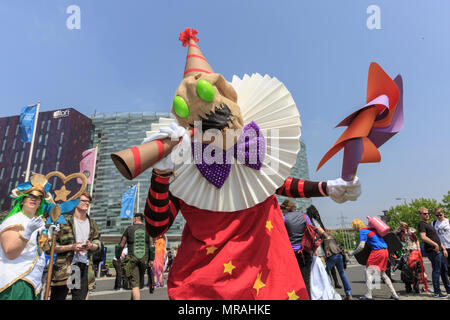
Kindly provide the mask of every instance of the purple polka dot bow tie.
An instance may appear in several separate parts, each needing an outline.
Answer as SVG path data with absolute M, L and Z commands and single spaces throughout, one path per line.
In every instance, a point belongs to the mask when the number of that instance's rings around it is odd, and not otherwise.
M 230 173 L 231 165 L 242 164 L 254 170 L 260 170 L 263 163 L 266 151 L 266 144 L 265 139 L 260 129 L 256 123 L 252 121 L 244 127 L 237 143 L 232 147 L 225 151 L 218 147 L 198 142 L 192 142 L 192 151 L 195 163 L 198 169 L 207 181 L 211 183 L 216 187 L 220 189 L 224 184 Z M 237 160 L 233 161 L 232 156 Z

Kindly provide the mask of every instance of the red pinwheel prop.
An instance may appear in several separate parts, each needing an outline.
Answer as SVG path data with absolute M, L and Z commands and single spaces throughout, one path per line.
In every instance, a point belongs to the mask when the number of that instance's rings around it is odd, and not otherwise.
M 352 181 L 356 173 L 358 163 L 381 162 L 381 156 L 378 148 L 403 128 L 403 86 L 400 74 L 393 81 L 377 63 L 371 63 L 369 70 L 366 100 L 367 104 L 349 116 L 336 126 L 346 126 L 348 127 L 321 160 L 316 170 L 318 170 L 332 157 L 344 147 L 344 155 L 341 178 L 346 181 Z

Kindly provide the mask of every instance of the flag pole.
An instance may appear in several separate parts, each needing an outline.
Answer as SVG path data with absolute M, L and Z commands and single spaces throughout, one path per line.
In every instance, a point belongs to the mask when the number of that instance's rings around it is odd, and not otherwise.
M 92 174 L 92 178 L 90 190 L 90 195 L 92 199 L 92 197 L 94 184 L 96 168 L 96 164 L 98 148 L 98 144 L 97 144 L 95 149 L 94 160 L 94 166 Z M 91 204 L 88 209 L 88 210 L 87 214 L 89 215 L 90 214 Z
M 135 212 L 139 213 L 140 212 L 139 209 L 139 195 L 140 187 L 140 183 L 138 180 L 137 189 L 137 211 Z
M 40 101 L 38 101 L 37 106 L 34 124 L 33 131 L 32 139 L 30 147 L 28 162 L 26 172 L 25 178 L 25 182 L 29 180 L 31 164 L 33 151 L 34 146 L 35 134 L 37 125 L 38 115 L 39 115 Z

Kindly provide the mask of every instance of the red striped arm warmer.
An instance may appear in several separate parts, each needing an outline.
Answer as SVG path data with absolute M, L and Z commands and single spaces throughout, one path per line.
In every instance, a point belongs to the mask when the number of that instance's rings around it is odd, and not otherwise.
M 148 234 L 152 237 L 156 237 L 166 232 L 172 224 L 179 210 L 180 206 L 179 199 L 171 195 L 169 191 L 169 177 L 163 177 L 152 173 L 151 184 L 144 211 L 146 224 L 145 223 Z
M 285 181 L 284 185 L 276 190 L 276 194 L 288 197 L 295 198 L 302 198 L 319 197 L 328 196 L 327 191 L 327 183 L 322 181 L 323 182 L 313 182 L 292 177 L 288 177 Z

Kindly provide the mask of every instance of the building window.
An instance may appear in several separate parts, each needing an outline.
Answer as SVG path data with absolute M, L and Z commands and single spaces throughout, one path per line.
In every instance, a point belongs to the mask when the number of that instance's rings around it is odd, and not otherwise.
M 11 180 L 14 176 L 15 171 L 15 167 L 13 167 L 13 169 L 12 169 L 10 178 Z
M 43 161 L 45 157 L 46 153 L 46 149 L 44 149 L 42 153 L 42 157 L 41 160 Z
M 43 162 L 41 162 L 39 173 L 42 173 L 43 171 Z
M 59 144 L 62 144 L 64 136 L 64 132 L 62 132 L 60 137 L 60 141 Z
M 59 169 L 59 165 L 60 165 L 59 159 L 56 164 L 55 172 L 56 171 L 60 170 Z M 56 183 L 55 179 L 56 179 L 55 177 L 54 182 L 55 183 Z
M 21 170 L 21 167 L 19 167 L 17 171 L 16 179 L 19 180 L 21 172 L 20 168 Z
M 16 143 L 17 139 L 14 139 L 12 149 L 14 150 L 16 146 Z
M 19 152 L 16 152 L 14 158 L 14 164 L 17 163 L 18 153 Z
M 45 121 L 41 120 L 41 132 L 43 129 Z
M 62 148 L 60 145 L 58 149 L 57 159 L 59 160 L 61 155 Z
M 15 135 L 17 138 L 19 128 L 19 124 L 16 125 Z
M 49 132 L 50 128 L 51 121 L 50 123 L 50 121 L 52 120 L 49 119 L 47 123 L 47 132 Z
M 37 160 L 39 158 L 40 150 L 41 149 L 37 149 L 35 157 L 36 157 Z
M 44 136 L 40 135 L 39 136 L 38 144 L 41 144 L 42 142 L 42 137 Z
M 5 134 L 5 138 L 7 136 L 9 131 L 10 125 L 8 124 L 6 128 Z
M 6 139 L 3 140 L 2 151 L 6 150 L 5 149 L 6 141 Z
M 20 158 L 20 162 L 22 163 L 24 155 L 24 151 L 22 150 Z
M 45 137 L 45 140 L 44 145 L 47 146 L 48 136 L 48 132 Z
M 0 179 L 3 179 L 5 168 L 3 167 L 0 172 Z
M 61 117 L 59 120 L 58 118 L 57 130 L 59 130 L 61 125 L 61 119 L 62 121 Z

